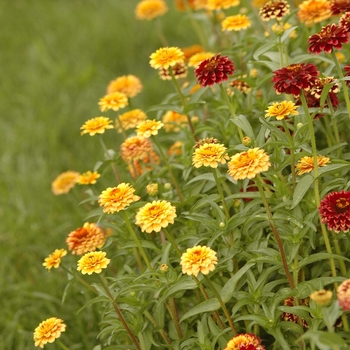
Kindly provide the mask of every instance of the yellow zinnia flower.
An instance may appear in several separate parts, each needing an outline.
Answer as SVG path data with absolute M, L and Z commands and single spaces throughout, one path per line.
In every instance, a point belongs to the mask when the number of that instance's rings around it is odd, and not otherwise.
M 56 177 L 56 178 L 52 183 L 51 188 L 54 195 L 59 195 L 68 193 L 75 185 L 77 182 L 80 176 L 81 175 L 77 172 L 73 171 L 67 171 L 63 173 L 62 173 Z
M 81 174 L 78 180 L 78 184 L 85 185 L 95 184 L 96 183 L 98 178 L 100 178 L 100 174 L 99 173 L 95 171 L 95 172 L 88 171 L 86 172 Z
M 256 175 L 264 171 L 267 171 L 271 165 L 269 155 L 265 153 L 264 149 L 257 148 L 253 148 L 243 152 L 233 155 L 228 165 L 228 172 L 235 180 L 250 179 L 254 178 Z
M 304 156 L 299 160 L 297 166 L 296 164 L 297 175 L 300 175 L 311 172 L 314 168 L 314 157 Z M 317 161 L 318 167 L 322 167 L 327 165 L 327 164 L 331 160 L 327 157 L 323 156 L 317 156 Z
M 104 112 L 108 110 L 118 111 L 118 110 L 127 106 L 128 104 L 128 100 L 127 95 L 121 92 L 113 92 L 115 93 L 108 94 L 101 98 L 98 104 L 100 107 L 100 111 Z
M 127 97 L 131 98 L 136 96 L 141 91 L 143 87 L 139 78 L 133 75 L 126 75 L 119 77 L 111 81 L 107 87 L 107 94 L 111 94 L 115 92 L 119 92 L 124 93 Z
M 184 143 L 180 141 L 176 141 L 175 143 L 170 146 L 167 153 L 169 156 L 174 155 L 181 155 L 182 153 L 182 147 Z
M 137 125 L 136 133 L 137 131 L 137 136 L 148 138 L 152 135 L 156 135 L 158 134 L 158 130 L 164 125 L 162 122 L 154 120 L 146 120 Z
M 82 130 L 81 135 L 88 134 L 93 137 L 95 134 L 102 134 L 104 133 L 106 129 L 112 129 L 114 125 L 110 125 L 112 122 L 112 120 L 106 117 L 100 116 L 101 117 L 96 117 L 89 120 L 85 122 L 85 123 L 80 129 Z
M 151 61 L 150 59 L 150 64 L 152 68 L 157 69 L 163 68 L 164 69 L 168 69 L 168 68 L 173 66 L 178 63 L 184 63 L 184 59 L 185 57 L 183 52 L 177 47 L 164 47 L 159 49 L 155 52 L 150 55 Z
M 147 204 L 139 209 L 136 215 L 136 220 L 135 224 L 139 226 L 143 232 L 151 233 L 152 231 L 159 232 L 163 228 L 167 227 L 169 224 L 173 224 L 176 216 L 176 208 L 168 202 L 164 200 L 159 200 Z
M 291 101 L 284 101 L 280 102 L 276 102 L 274 103 L 265 110 L 266 114 L 265 115 L 266 118 L 271 117 L 276 117 L 277 120 L 281 120 L 290 115 L 297 115 L 299 114 L 297 110 L 298 106 L 297 106 Z
M 202 166 L 208 167 L 209 166 L 212 168 L 217 168 L 219 163 L 224 164 L 230 159 L 226 152 L 227 148 L 223 144 L 213 143 L 205 143 L 197 147 L 193 154 L 192 159 L 192 163 L 194 167 L 198 168 Z
M 151 20 L 157 17 L 164 15 L 168 10 L 168 8 L 166 4 L 163 0 L 144 0 L 139 3 L 138 3 L 136 8 L 135 11 L 136 18 L 142 20 Z
M 331 17 L 332 15 L 331 6 L 332 2 L 328 0 L 307 0 L 299 4 L 299 9 L 297 13 L 298 17 L 301 22 L 305 22 L 306 25 L 310 25 L 316 23 L 318 23 Z
M 234 6 L 238 6 L 240 2 L 239 0 L 207 0 L 207 4 L 206 8 L 209 10 L 216 10 L 227 9 Z
M 67 326 L 63 322 L 63 320 L 56 317 L 52 317 L 45 320 L 40 323 L 38 327 L 35 328 L 34 333 L 34 341 L 36 347 L 44 348 L 44 345 L 48 343 L 53 343 L 56 339 L 60 337 L 62 332 L 64 332 Z
M 55 251 L 48 256 L 45 260 L 43 264 L 44 267 L 49 270 L 52 268 L 58 268 L 61 262 L 61 258 L 66 255 L 67 255 L 67 251 L 64 249 L 56 249 Z
M 323 289 L 321 290 L 316 291 L 312 293 L 311 293 L 310 297 L 317 305 L 324 306 L 330 303 L 331 300 L 333 295 L 332 291 L 329 290 L 327 291 Z
M 134 109 L 120 115 L 116 120 L 116 128 L 119 133 L 121 133 L 123 129 L 124 130 L 129 130 L 127 129 L 135 128 L 138 124 L 147 119 L 147 117 L 145 113 L 140 109 Z
M 150 140 L 144 137 L 138 136 L 133 136 L 126 139 L 121 145 L 121 155 L 122 159 L 126 162 L 130 162 L 134 160 L 141 160 L 149 156 L 154 151 L 153 146 Z
M 91 275 L 92 273 L 96 273 L 98 274 L 102 272 L 102 269 L 107 268 L 108 264 L 110 263 L 110 259 L 106 258 L 106 253 L 104 252 L 99 251 L 97 252 L 89 252 L 82 256 L 80 260 L 78 261 L 78 265 L 77 270 L 82 272 L 80 273 L 85 274 Z
M 194 55 L 190 57 L 188 64 L 189 67 L 192 67 L 197 68 L 201 62 L 214 56 L 215 54 L 211 52 L 199 52 L 201 53 L 194 54 Z
M 110 187 L 103 191 L 100 195 L 98 200 L 99 204 L 103 207 L 103 212 L 108 213 L 114 213 L 123 210 L 127 207 L 133 202 L 137 201 L 141 198 L 133 194 L 136 190 L 129 184 L 125 183 L 121 183 L 116 187 L 112 188 Z
M 251 22 L 249 18 L 245 15 L 238 14 L 238 15 L 231 16 L 227 17 L 221 22 L 222 30 L 225 31 L 238 31 L 246 29 L 250 27 L 252 23 Z
M 164 128 L 166 132 L 177 132 L 181 131 L 179 126 L 184 127 L 187 123 L 187 116 L 173 111 L 169 111 L 162 117 L 162 121 L 164 124 Z
M 180 264 L 182 267 L 182 273 L 184 274 L 197 276 L 200 272 L 205 275 L 209 274 L 209 272 L 215 270 L 215 265 L 219 262 L 216 256 L 216 252 L 209 247 L 205 246 L 195 246 L 195 247 L 187 249 L 185 253 L 183 253 L 180 260 Z

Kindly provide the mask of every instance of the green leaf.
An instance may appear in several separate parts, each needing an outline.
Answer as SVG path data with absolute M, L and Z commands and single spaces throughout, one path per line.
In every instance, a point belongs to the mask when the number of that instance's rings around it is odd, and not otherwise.
M 180 320 L 180 323 L 188 318 L 202 313 L 215 311 L 219 309 L 220 305 L 219 301 L 215 298 L 212 298 L 207 300 L 194 307 L 184 314 Z
M 162 104 L 160 105 L 156 105 L 151 107 L 147 109 L 146 113 L 153 111 L 165 111 L 163 110 L 170 111 L 168 110 L 173 111 L 178 113 L 182 113 L 182 107 L 178 106 L 179 105 L 167 104 Z
M 158 301 L 158 303 L 162 303 L 171 296 L 181 291 L 192 290 L 197 288 L 197 285 L 195 281 L 189 276 L 183 276 L 180 280 L 171 287 L 169 289 Z
M 107 297 L 103 296 L 99 296 L 90 300 L 81 308 L 75 313 L 78 314 L 87 307 L 99 302 L 108 302 L 110 301 Z
M 266 52 L 278 44 L 276 41 L 269 41 L 260 47 L 254 52 L 253 57 L 256 62 L 259 58 L 259 56 Z
M 350 164 L 331 164 L 326 166 L 318 169 L 318 177 L 322 176 L 327 174 L 328 175 L 332 173 L 336 173 L 341 170 L 343 170 L 350 169 Z
M 345 340 L 341 338 L 338 334 L 334 333 L 327 332 L 321 331 L 315 331 L 309 330 L 303 335 L 299 338 L 299 339 L 303 340 L 308 339 L 312 340 L 320 350 L 339 349 L 339 346 L 345 346 L 346 344 Z
M 187 184 L 188 185 L 194 182 L 199 181 L 211 181 L 215 182 L 215 181 L 214 177 L 212 173 L 205 173 L 207 174 L 202 174 L 197 176 L 190 180 Z
M 293 196 L 293 200 L 291 208 L 292 209 L 296 207 L 302 199 L 312 184 L 314 180 L 314 178 L 310 175 L 304 175 L 298 183 L 295 189 Z
M 183 109 L 182 113 L 185 114 L 186 114 L 191 111 L 194 110 L 199 107 L 202 108 L 203 108 L 203 105 L 207 102 L 203 101 L 199 101 L 201 102 L 190 103 L 186 105 Z
M 237 273 L 235 273 L 233 277 L 231 277 L 229 281 L 225 284 L 220 293 L 220 295 L 224 303 L 228 302 L 232 297 L 232 296 L 235 291 L 236 286 L 240 279 L 251 267 L 255 265 L 255 263 L 248 263 L 240 269 Z
M 231 118 L 230 120 L 241 129 L 244 131 L 245 135 L 251 138 L 251 139 L 255 139 L 255 136 L 252 128 L 247 118 L 243 115 L 240 115 L 236 117 L 238 118 Z
M 315 253 L 305 258 L 298 263 L 298 269 L 299 269 L 307 265 L 318 261 L 325 260 L 333 258 L 334 259 L 338 259 L 343 260 L 350 261 L 350 259 L 347 258 L 343 256 L 335 254 L 321 253 Z

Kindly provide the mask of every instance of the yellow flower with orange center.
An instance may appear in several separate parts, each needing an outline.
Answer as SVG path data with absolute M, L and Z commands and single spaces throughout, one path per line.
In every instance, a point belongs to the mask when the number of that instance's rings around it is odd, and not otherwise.
M 89 252 L 82 256 L 78 262 L 78 265 L 77 270 L 81 272 L 82 274 L 86 274 L 91 275 L 92 273 L 96 273 L 98 274 L 102 272 L 102 269 L 107 268 L 108 264 L 110 263 L 110 259 L 106 258 L 106 253 L 104 252 L 99 251 L 97 252 Z
M 312 293 L 311 293 L 310 297 L 317 305 L 324 306 L 330 303 L 331 300 L 333 295 L 332 291 L 327 291 L 323 289 L 321 290 L 316 291 Z
M 119 77 L 111 81 L 107 87 L 107 94 L 111 94 L 115 92 L 120 92 L 124 94 L 128 97 L 130 98 L 134 97 L 139 93 L 141 92 L 143 87 L 141 82 L 139 78 L 133 75 L 126 75 Z
M 101 248 L 105 243 L 107 235 L 105 231 L 100 227 L 93 223 L 86 222 L 83 226 L 69 233 L 68 237 L 66 238 L 66 242 L 68 246 L 68 250 L 73 254 L 80 255 L 84 254 L 88 252 L 94 251 L 98 248 Z
M 111 214 L 123 210 L 127 207 L 132 203 L 139 200 L 141 197 L 134 195 L 135 190 L 130 184 L 126 183 L 121 183 L 116 187 L 110 187 L 103 191 L 100 195 L 98 200 L 99 204 L 103 207 L 103 212 Z
M 96 172 L 87 171 L 87 172 L 80 174 L 80 176 L 78 180 L 78 184 L 85 185 L 89 185 L 94 184 L 96 183 L 98 178 L 100 178 L 101 175 L 98 172 L 94 171 Z
M 184 63 L 184 61 L 185 57 L 183 52 L 177 47 L 164 47 L 159 49 L 155 52 L 150 55 L 151 61 L 150 59 L 150 64 L 152 68 L 157 69 L 164 68 L 162 69 L 167 69 L 177 64 L 178 63 Z
M 151 183 L 146 186 L 147 193 L 151 196 L 156 196 L 158 193 L 158 184 L 156 183 Z
M 137 136 L 148 138 L 152 135 L 156 135 L 158 134 L 158 130 L 164 125 L 162 122 L 154 120 L 146 120 L 138 124 L 137 129 L 136 127 Z
M 205 143 L 196 148 L 192 157 L 192 163 L 194 167 L 198 168 L 202 166 L 214 168 L 217 168 L 219 163 L 224 164 L 231 158 L 226 154 L 227 148 L 223 144 L 213 143 Z
M 128 99 L 126 94 L 117 91 L 106 95 L 100 99 L 98 104 L 102 112 L 109 110 L 117 111 L 127 106 L 128 104 Z
M 118 132 L 121 133 L 123 129 L 124 130 L 129 130 L 127 129 L 135 128 L 138 124 L 147 119 L 147 117 L 145 113 L 140 109 L 134 109 L 120 115 L 116 120 L 116 124 L 115 125 Z
M 139 209 L 136 215 L 136 220 L 135 224 L 139 226 L 142 232 L 152 233 L 153 231 L 158 232 L 163 228 L 167 227 L 169 224 L 173 224 L 176 217 L 176 208 L 168 202 L 164 200 L 158 200 L 147 204 Z
M 142 20 L 151 20 L 157 17 L 164 15 L 168 10 L 168 8 L 164 0 L 143 0 L 137 4 L 135 11 L 136 18 Z
M 37 347 L 44 348 L 44 345 L 48 343 L 53 343 L 56 339 L 60 337 L 62 332 L 66 331 L 66 326 L 63 322 L 63 320 L 56 317 L 52 317 L 45 320 L 40 323 L 35 329 L 33 334 L 34 338 L 35 346 Z
M 265 110 L 266 114 L 265 115 L 266 118 L 271 117 L 276 117 L 277 120 L 282 120 L 287 117 L 291 115 L 297 115 L 299 114 L 297 110 L 298 106 L 297 106 L 291 101 L 283 101 L 281 102 L 276 102 L 274 103 Z
M 169 111 L 162 117 L 162 121 L 164 124 L 164 128 L 166 132 L 171 132 L 171 131 L 175 132 L 179 132 L 180 131 L 180 127 L 184 127 L 187 123 L 187 116 L 173 111 Z
M 60 266 L 61 260 L 63 256 L 67 255 L 67 251 L 64 249 L 56 249 L 55 251 L 48 256 L 45 260 L 43 264 L 44 267 L 49 270 L 52 268 L 57 268 Z
M 229 16 L 224 19 L 221 23 L 222 29 L 224 31 L 238 31 L 246 29 L 250 27 L 252 23 L 248 16 L 240 14 L 237 15 Z
M 299 8 L 297 15 L 300 21 L 305 23 L 306 25 L 310 25 L 316 23 L 318 23 L 331 17 L 332 15 L 331 6 L 332 2 L 328 0 L 305 0 L 298 6 Z
M 314 168 L 314 157 L 304 156 L 299 160 L 297 166 L 296 164 L 297 175 L 300 175 L 311 172 Z M 327 165 L 328 164 L 330 160 L 328 157 L 322 156 L 317 156 L 317 161 L 318 167 L 322 167 Z
M 97 134 L 102 134 L 108 129 L 114 129 L 113 125 L 109 125 L 112 123 L 112 120 L 106 117 L 100 116 L 101 117 L 96 117 L 89 120 L 84 123 L 84 125 L 79 129 L 83 130 L 81 131 L 81 135 L 88 134 L 91 136 L 93 136 Z
M 188 64 L 189 67 L 192 67 L 197 68 L 201 62 L 214 56 L 215 54 L 211 52 L 199 52 L 201 53 L 194 54 L 194 55 L 190 57 Z
M 207 4 L 206 8 L 209 10 L 218 10 L 227 9 L 231 7 L 237 6 L 241 3 L 240 2 L 239 0 L 207 0 Z
M 238 153 L 232 156 L 230 161 L 228 163 L 228 174 L 234 178 L 234 180 L 252 179 L 258 174 L 262 172 L 267 171 L 271 165 L 269 156 L 263 149 L 257 148 L 253 148 L 243 152 Z
M 182 267 L 182 273 L 184 274 L 197 276 L 200 272 L 205 275 L 214 270 L 215 266 L 218 262 L 218 260 L 216 256 L 216 252 L 209 247 L 205 246 L 194 246 L 196 247 L 188 248 L 182 255 L 180 259 L 180 264 Z
M 56 177 L 56 178 L 52 183 L 51 188 L 54 195 L 59 195 L 68 193 L 75 185 L 78 182 L 80 175 L 78 172 L 74 171 L 67 171 L 63 173 L 62 173 Z

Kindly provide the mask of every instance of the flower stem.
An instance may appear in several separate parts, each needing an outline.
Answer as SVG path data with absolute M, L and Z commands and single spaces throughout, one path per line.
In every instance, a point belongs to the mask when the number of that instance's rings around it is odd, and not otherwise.
M 179 257 L 181 257 L 182 254 L 175 241 L 172 235 L 164 228 L 163 227 L 162 231 L 165 235 L 168 240 L 176 251 Z
M 219 180 L 218 171 L 216 167 L 214 170 L 213 168 L 213 173 L 214 177 L 217 187 L 219 194 L 221 198 L 222 202 L 225 212 L 227 219 L 231 218 L 230 217 L 229 210 L 227 206 L 227 204 L 225 200 L 224 194 L 222 189 L 221 184 Z
M 108 160 L 112 160 L 109 155 L 108 150 L 103 140 L 102 136 L 99 138 L 104 151 L 106 156 Z M 121 183 L 122 181 L 118 171 L 115 165 L 116 164 L 111 163 L 111 166 L 117 179 L 118 183 Z
M 153 270 L 151 266 L 147 256 L 137 236 L 134 231 L 126 214 L 124 211 L 121 211 L 123 218 L 128 229 L 138 248 L 149 270 L 151 271 Z
M 150 321 L 158 330 L 160 334 L 164 340 L 168 345 L 171 345 L 171 342 L 163 328 L 160 327 L 160 326 L 151 314 L 146 310 L 145 309 L 144 314 Z
M 290 153 L 291 157 L 291 168 L 293 187 L 292 185 L 293 189 L 296 183 L 295 164 L 295 157 L 293 140 L 289 129 L 287 124 L 285 120 L 282 120 L 283 127 L 287 136 L 289 144 Z
M 277 242 L 280 252 L 284 269 L 286 274 L 287 279 L 292 290 L 293 289 L 295 288 L 292 277 L 291 276 L 289 271 L 285 253 L 282 242 L 279 235 L 277 230 L 273 222 L 273 219 L 271 211 L 264 192 L 263 189 L 263 181 L 260 176 L 261 175 L 257 175 L 257 181 L 255 181 L 256 184 L 258 188 L 265 208 L 267 214 L 271 229 Z
M 332 231 L 332 233 L 333 243 L 335 248 L 336 254 L 340 255 L 341 256 L 343 255 L 340 249 L 339 243 L 338 240 L 336 233 Z M 344 276 L 346 276 L 347 271 L 344 260 L 339 259 L 339 265 L 341 273 Z
M 107 294 L 113 306 L 113 307 L 117 314 L 119 319 L 127 332 L 128 333 L 131 340 L 135 346 L 137 350 L 142 350 L 135 336 L 132 332 L 124 318 L 118 306 L 118 305 L 111 294 L 102 277 L 98 274 L 98 277 L 100 281 L 103 288 Z
M 69 348 L 64 345 L 59 339 L 56 339 L 57 344 L 59 345 L 61 349 L 65 350 L 69 350 Z
M 210 288 L 219 302 L 224 313 L 226 317 L 232 331 L 234 335 L 237 335 L 237 332 L 233 323 L 230 315 L 226 306 L 221 297 L 219 293 L 216 289 L 213 283 L 211 282 L 210 278 L 206 275 L 204 275 L 204 277 Z

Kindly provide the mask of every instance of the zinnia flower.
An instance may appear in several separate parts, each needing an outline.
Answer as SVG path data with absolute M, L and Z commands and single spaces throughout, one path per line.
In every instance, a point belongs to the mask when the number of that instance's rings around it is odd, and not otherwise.
M 100 178 L 100 174 L 99 173 L 95 171 L 96 172 L 87 171 L 87 172 L 80 174 L 80 176 L 78 180 L 78 184 L 85 185 L 95 184 L 96 183 L 98 178 Z
M 207 0 L 176 0 L 176 5 L 177 9 L 181 11 L 185 11 L 186 9 L 184 2 L 185 1 L 191 9 L 196 10 L 205 8 Z
M 297 174 L 300 175 L 311 172 L 314 168 L 314 158 L 312 157 L 306 156 L 301 158 L 296 166 Z M 322 167 L 327 165 L 328 164 L 330 160 L 328 157 L 322 156 L 317 156 L 317 159 L 318 167 Z
M 350 309 L 350 279 L 349 279 L 342 282 L 337 289 L 337 299 L 340 305 L 344 311 L 349 311 Z
M 319 74 L 319 72 L 314 64 L 310 63 L 302 63 L 300 64 L 294 64 L 284 67 L 273 72 L 274 76 L 272 79 L 277 94 L 283 94 L 281 93 L 291 94 L 295 97 L 299 96 L 302 90 L 308 91 L 311 88 Z
M 183 63 L 185 58 L 183 52 L 177 47 L 164 47 L 159 49 L 155 52 L 151 54 L 150 59 L 151 57 L 150 63 L 151 67 L 155 69 L 161 69 L 159 68 L 167 69 L 173 66 L 178 63 Z
M 100 194 L 98 202 L 103 208 L 103 212 L 108 213 L 114 213 L 123 210 L 127 207 L 133 202 L 137 201 L 141 198 L 133 194 L 136 190 L 129 184 L 125 183 L 121 183 L 116 187 L 112 188 L 110 187 L 105 190 Z
M 146 186 L 146 190 L 147 192 L 150 196 L 156 196 L 158 193 L 158 183 L 151 183 Z
M 346 12 L 340 17 L 338 25 L 343 28 L 348 35 L 350 35 L 350 12 Z M 337 55 L 341 54 L 338 52 L 336 52 Z M 341 62 L 341 59 L 340 61 L 338 57 L 339 62 Z
M 194 54 L 194 55 L 190 57 L 188 64 L 189 67 L 193 67 L 197 68 L 202 61 L 212 58 L 215 54 L 211 52 L 199 52 L 201 53 Z
M 350 77 L 350 65 L 345 65 L 344 68 L 344 72 L 345 72 L 344 76 L 346 77 Z M 350 85 L 350 80 L 345 80 L 346 84 L 349 85 Z
M 324 197 L 320 204 L 319 211 L 321 218 L 322 223 L 327 224 L 328 229 L 338 233 L 342 231 L 347 233 L 350 229 L 350 191 L 346 192 L 343 190 L 339 192 L 333 192 Z
M 168 8 L 164 0 L 142 0 L 141 2 L 137 4 L 135 11 L 136 18 L 142 20 L 151 20 L 157 17 L 164 15 L 168 10 Z
M 248 83 L 240 79 L 233 79 L 229 84 L 229 86 L 245 94 L 247 94 L 251 91 L 251 87 L 248 84 Z
M 106 253 L 104 252 L 99 251 L 97 252 L 89 252 L 82 256 L 78 262 L 78 265 L 77 270 L 82 272 L 80 273 L 85 274 L 91 275 L 92 273 L 96 273 L 98 274 L 102 272 L 102 269 L 107 268 L 108 264 L 110 263 L 110 259 L 106 258 Z
M 226 56 L 220 57 L 220 54 L 212 57 L 201 62 L 195 70 L 195 75 L 200 85 L 204 87 L 213 85 L 214 83 L 219 84 L 224 81 L 228 79 L 228 77 L 234 73 L 235 68 L 233 62 Z
M 327 305 L 331 301 L 333 293 L 331 292 L 333 291 L 327 291 L 323 289 L 321 290 L 316 291 L 312 293 L 311 292 L 310 299 L 311 299 L 318 305 L 323 306 Z
M 44 267 L 49 270 L 52 268 L 58 268 L 61 262 L 61 258 L 66 255 L 67 255 L 67 251 L 64 249 L 56 249 L 55 251 L 48 256 L 45 260 L 43 264 Z
M 168 202 L 164 200 L 159 200 L 147 204 L 139 209 L 136 215 L 136 220 L 135 224 L 139 226 L 143 232 L 151 233 L 152 231 L 158 232 L 169 225 L 174 223 L 174 218 L 177 217 L 176 212 L 176 208 Z
M 337 93 L 340 91 L 340 84 L 336 82 L 334 78 L 332 77 L 325 77 L 323 78 L 317 78 L 314 83 L 314 84 L 309 92 L 313 96 L 317 99 L 320 99 L 323 90 L 326 85 L 330 84 L 333 86 L 329 89 L 328 93 L 331 98 Z
M 68 193 L 75 185 L 78 182 L 80 175 L 78 172 L 72 171 L 66 171 L 57 176 L 55 180 L 52 183 L 51 188 L 54 195 L 59 195 Z
M 173 111 L 169 111 L 162 117 L 162 121 L 164 124 L 164 128 L 166 132 L 178 132 L 180 131 L 180 127 L 184 127 L 187 123 L 187 116 Z
M 282 120 L 291 115 L 297 115 L 299 114 L 297 110 L 298 106 L 297 106 L 291 101 L 285 101 L 287 100 L 280 102 L 276 102 L 274 103 L 265 110 L 266 114 L 265 115 L 266 118 L 271 117 L 276 117 L 277 120 Z
M 120 117 L 116 119 L 116 128 L 119 133 L 121 133 L 123 129 L 124 130 L 129 130 L 127 129 L 135 128 L 138 124 L 147 119 L 147 115 L 142 110 L 138 109 L 133 109 L 118 116 Z
M 180 265 L 182 266 L 182 273 L 184 274 L 197 276 L 200 272 L 205 275 L 209 274 L 209 272 L 215 270 L 215 265 L 219 262 L 216 256 L 216 252 L 209 247 L 205 246 L 196 246 L 187 249 L 186 252 L 182 254 L 180 261 Z
M 268 21 L 271 19 L 276 19 L 277 21 L 281 21 L 285 15 L 289 14 L 290 10 L 290 5 L 284 0 L 280 1 L 272 0 L 274 1 L 269 1 L 260 9 L 259 14 L 263 21 Z
M 322 52 L 331 53 L 334 48 L 341 49 L 343 44 L 348 43 L 349 39 L 348 35 L 344 28 L 336 25 L 337 24 L 328 24 L 327 26 L 323 27 L 321 31 L 318 33 L 311 35 L 308 40 L 308 52 L 315 54 L 319 54 Z
M 85 123 L 80 129 L 82 130 L 81 135 L 88 134 L 93 137 L 95 134 L 102 134 L 108 129 L 112 129 L 114 125 L 110 125 L 112 122 L 112 120 L 106 117 L 100 116 L 101 117 L 96 117 L 89 120 L 85 122 Z
M 331 1 L 327 0 L 306 0 L 299 4 L 299 9 L 297 14 L 300 21 L 305 23 L 306 25 L 310 25 L 316 23 L 318 23 L 331 17 L 332 13 L 331 8 Z
M 53 343 L 56 339 L 60 337 L 62 332 L 66 331 L 66 326 L 63 322 L 63 320 L 56 317 L 52 317 L 45 320 L 40 323 L 38 327 L 35 328 L 34 333 L 34 341 L 36 347 L 44 348 L 44 345 L 48 343 Z
M 101 98 L 99 102 L 100 110 L 103 112 L 110 110 L 117 111 L 127 106 L 128 104 L 128 100 L 127 95 L 121 92 L 113 92 L 115 93 L 108 94 Z
M 239 14 L 237 15 L 229 16 L 224 19 L 221 23 L 222 29 L 224 31 L 238 31 L 246 29 L 250 27 L 251 25 L 251 20 L 245 15 Z
M 206 8 L 209 10 L 218 10 L 227 9 L 231 7 L 238 6 L 240 2 L 239 0 L 207 0 L 207 4 Z
M 271 165 L 269 156 L 263 149 L 257 148 L 253 148 L 243 152 L 233 155 L 230 160 L 228 164 L 228 172 L 235 180 L 252 179 L 258 174 L 264 171 L 267 171 Z
M 120 77 L 119 77 L 111 81 L 107 87 L 107 94 L 111 94 L 115 92 L 120 92 L 124 94 L 128 97 L 130 98 L 134 97 L 139 93 L 140 93 L 143 87 L 139 78 L 133 75 L 125 75 Z
M 239 334 L 233 337 L 227 344 L 224 350 L 264 350 L 265 348 L 261 343 L 261 342 L 260 338 L 253 334 L 251 334 L 245 333 L 247 334 Z
M 162 122 L 154 120 L 146 120 L 137 125 L 136 133 L 137 131 L 137 136 L 148 138 L 152 135 L 156 135 L 158 134 L 158 130 L 164 125 Z
M 185 61 L 187 61 L 194 55 L 199 53 L 204 52 L 204 51 L 203 47 L 197 44 L 187 47 L 185 47 L 181 48 L 182 53 L 183 51 Z
M 129 162 L 135 160 L 140 160 L 150 156 L 150 152 L 154 152 L 153 147 L 151 141 L 147 138 L 139 136 L 133 136 L 125 140 L 121 145 L 121 157 L 125 162 Z
M 172 76 L 170 70 L 170 68 L 175 78 L 176 79 L 185 78 L 187 75 L 187 68 L 185 64 L 186 63 L 177 63 L 173 66 L 168 68 L 169 69 L 161 68 L 159 70 L 159 75 L 162 80 L 171 80 L 172 78 Z
M 298 317 L 296 314 L 287 312 L 283 312 L 281 315 L 281 319 L 285 321 L 287 321 L 297 323 L 299 322 Z M 296 304 L 294 300 L 294 296 L 288 298 L 283 301 L 283 305 L 291 307 L 296 306 Z M 299 299 L 298 304 L 299 306 L 303 305 L 308 307 L 309 305 L 309 298 L 305 298 L 307 299 Z M 301 320 L 303 327 L 308 328 L 309 326 L 303 317 Z
M 68 246 L 68 250 L 73 254 L 80 255 L 84 254 L 88 252 L 94 251 L 98 248 L 100 248 L 105 244 L 106 238 L 106 232 L 102 228 L 98 226 L 94 223 L 90 223 L 86 222 L 83 226 L 69 233 L 68 237 L 66 238 L 66 242 Z
M 331 3 L 331 10 L 333 15 L 337 15 L 343 13 L 350 12 L 350 1 L 348 0 L 332 0 Z
M 176 141 L 175 143 L 170 146 L 167 153 L 169 156 L 174 155 L 180 155 L 182 154 L 182 150 L 183 142 L 179 141 Z
M 202 166 L 214 168 L 217 168 L 219 163 L 224 164 L 231 158 L 227 154 L 227 148 L 223 144 L 213 143 L 205 143 L 194 149 L 195 150 L 192 157 L 192 163 L 194 167 L 198 168 Z

